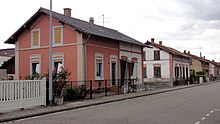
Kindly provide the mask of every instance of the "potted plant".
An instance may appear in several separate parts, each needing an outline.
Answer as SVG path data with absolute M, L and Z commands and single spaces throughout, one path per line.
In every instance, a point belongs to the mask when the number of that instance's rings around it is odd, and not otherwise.
M 53 89 L 54 103 L 57 104 L 62 104 L 63 102 L 64 96 L 63 91 L 65 87 L 67 84 L 67 82 L 70 78 L 71 72 L 67 69 L 65 69 L 61 66 L 60 68 L 56 69 L 57 68 L 53 69 Z

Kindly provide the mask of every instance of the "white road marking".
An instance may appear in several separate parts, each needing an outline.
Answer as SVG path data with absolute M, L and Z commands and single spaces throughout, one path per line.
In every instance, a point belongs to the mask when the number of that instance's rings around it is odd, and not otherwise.
M 207 118 L 204 117 L 200 120 L 205 120 Z
M 194 123 L 195 124 L 200 124 L 199 120 L 198 122 Z
M 210 114 L 206 114 L 207 117 L 211 115 Z
M 210 111 L 210 113 L 213 113 L 215 111 Z
M 220 109 L 212 109 L 215 111 L 220 111 Z

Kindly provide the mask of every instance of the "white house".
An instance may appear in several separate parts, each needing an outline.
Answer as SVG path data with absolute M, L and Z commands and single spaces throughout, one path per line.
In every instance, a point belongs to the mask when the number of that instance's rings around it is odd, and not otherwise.
M 190 63 L 190 57 L 172 48 L 162 45 L 162 41 L 159 41 L 159 44 L 158 44 L 154 42 L 154 38 L 152 38 L 150 43 L 148 40 L 145 44 L 153 48 L 149 49 L 150 48 L 144 48 L 145 57 L 144 64 L 144 81 L 147 82 L 156 80 L 161 79 L 159 80 L 164 80 L 172 82 L 171 84 L 177 85 L 181 83 L 183 84 L 188 83 L 186 80 L 189 76 L 190 77 L 189 69 Z

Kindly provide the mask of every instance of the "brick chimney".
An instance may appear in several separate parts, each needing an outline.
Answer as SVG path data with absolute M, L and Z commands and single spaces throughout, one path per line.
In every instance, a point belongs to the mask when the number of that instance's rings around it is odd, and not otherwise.
M 64 15 L 71 17 L 71 9 L 69 8 L 64 8 Z
M 94 24 L 94 18 L 92 17 L 90 17 L 89 20 L 90 23 Z
M 151 38 L 151 42 L 154 43 L 154 38 Z
M 186 53 L 186 50 L 184 50 L 184 53 Z
M 162 41 L 159 41 L 159 44 L 162 45 Z

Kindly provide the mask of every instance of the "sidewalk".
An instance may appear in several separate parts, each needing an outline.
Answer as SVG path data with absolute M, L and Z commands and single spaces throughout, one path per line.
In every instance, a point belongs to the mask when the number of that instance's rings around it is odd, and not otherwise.
M 52 106 L 40 106 L 32 108 L 21 110 L 7 111 L 9 112 L 0 113 L 0 123 L 2 122 L 6 122 L 26 118 L 43 115 L 53 113 L 58 112 L 75 109 L 87 107 L 92 106 L 109 103 L 111 102 L 115 102 L 139 97 L 151 95 L 168 92 L 178 90 L 194 87 L 198 86 L 211 84 L 219 82 L 217 81 L 213 81 L 215 82 L 210 82 L 201 84 L 197 84 L 181 86 L 174 87 L 170 88 L 154 90 L 150 91 L 145 91 L 141 92 L 124 94 L 111 96 L 99 98 L 100 99 L 92 99 L 79 101 L 71 102 L 66 102 L 66 103 L 62 105 Z

